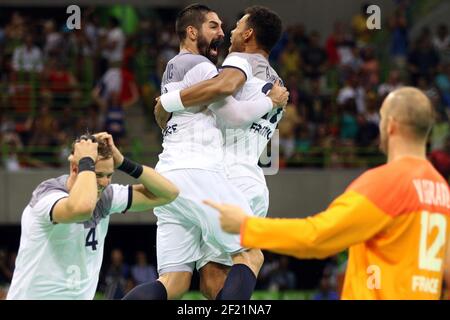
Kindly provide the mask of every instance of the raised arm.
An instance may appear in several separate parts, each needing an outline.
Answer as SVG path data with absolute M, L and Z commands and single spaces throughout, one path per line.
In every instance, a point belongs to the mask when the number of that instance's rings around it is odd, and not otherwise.
M 105 132 L 94 135 L 99 139 L 105 139 L 112 149 L 114 164 L 116 168 L 128 174 L 136 179 L 140 183 L 132 186 L 133 193 L 132 196 L 132 202 L 129 211 L 143 211 L 169 203 L 175 199 L 178 195 L 179 191 L 175 185 L 151 168 L 143 165 L 138 164 L 124 157 L 115 145 L 112 136 Z
M 70 158 L 71 166 L 76 165 L 78 168 L 78 175 L 69 193 L 68 197 L 57 201 L 52 210 L 52 221 L 58 223 L 69 223 L 85 221 L 90 219 L 97 203 L 97 186 L 95 170 L 95 162 L 97 158 L 97 152 L 98 144 L 94 143 L 90 140 L 82 140 L 74 145 L 74 155 Z

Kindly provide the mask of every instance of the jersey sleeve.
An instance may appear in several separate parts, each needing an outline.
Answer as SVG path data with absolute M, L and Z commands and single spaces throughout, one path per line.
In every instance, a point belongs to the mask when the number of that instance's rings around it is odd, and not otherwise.
M 45 224 L 48 223 L 53 223 L 52 213 L 53 209 L 56 204 L 60 199 L 68 197 L 68 193 L 63 192 L 59 191 L 57 192 L 53 192 L 43 197 L 34 205 L 33 210 L 37 217 L 39 221 Z
M 109 210 L 109 214 L 120 213 L 124 213 L 131 207 L 132 201 L 132 197 L 133 193 L 131 185 L 127 185 L 111 184 L 111 206 Z
M 272 110 L 273 104 L 270 98 L 269 98 L 262 94 L 256 99 L 252 101 L 238 101 L 233 96 L 229 96 L 224 99 L 209 105 L 208 108 L 224 121 L 227 126 L 232 128 L 250 125 L 254 121 L 260 118 Z
M 290 255 L 299 258 L 323 258 L 337 253 L 355 244 L 363 242 L 369 239 L 389 225 L 393 218 L 380 209 L 365 197 L 354 191 L 347 191 L 332 202 L 328 209 L 314 216 L 302 219 L 282 219 L 248 218 L 242 226 L 241 233 L 241 242 L 244 247 L 266 249 L 281 254 Z
M 215 65 L 210 62 L 205 61 L 198 64 L 187 72 L 185 76 L 185 81 L 186 87 L 189 87 L 194 85 L 202 81 L 211 79 L 218 75 L 218 71 Z
M 236 55 L 230 54 L 224 61 L 222 65 L 222 68 L 235 68 L 240 70 L 245 74 L 246 78 L 247 81 L 251 79 L 253 76 L 252 68 L 250 64 L 247 60 L 242 57 Z

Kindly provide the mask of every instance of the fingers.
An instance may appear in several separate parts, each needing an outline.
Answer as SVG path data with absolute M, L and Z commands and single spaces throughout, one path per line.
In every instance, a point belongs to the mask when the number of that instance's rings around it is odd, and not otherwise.
M 222 211 L 220 210 L 224 207 L 222 205 L 218 203 L 211 200 L 204 200 L 203 203 L 219 211 Z

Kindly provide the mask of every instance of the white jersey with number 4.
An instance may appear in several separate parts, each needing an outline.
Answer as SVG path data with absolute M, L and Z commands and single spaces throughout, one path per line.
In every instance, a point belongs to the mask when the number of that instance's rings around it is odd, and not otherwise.
M 21 239 L 12 282 L 7 296 L 9 300 L 15 299 L 38 300 L 46 299 L 59 300 L 73 299 L 78 300 L 89 300 L 94 298 L 96 290 L 103 257 L 104 241 L 107 233 L 110 214 L 124 212 L 131 206 L 131 186 L 125 186 L 114 184 L 109 185 L 103 192 L 97 204 L 91 220 L 80 223 L 58 224 L 52 222 L 52 210 L 57 201 L 69 195 L 66 185 L 68 176 L 65 175 L 42 182 L 35 190 L 29 203 L 23 213 L 21 223 Z
M 266 183 L 262 169 L 258 166 L 258 162 L 262 153 L 275 132 L 277 125 L 282 116 L 282 107 L 271 111 L 261 118 L 256 120 L 249 126 L 238 129 L 230 129 L 222 125 L 222 129 L 225 141 L 225 159 L 227 176 L 231 179 L 235 179 L 245 177 L 255 179 L 264 184 Z M 223 68 L 237 68 L 243 71 L 246 75 L 248 79 L 241 89 L 236 92 L 233 96 L 238 100 L 254 100 L 267 93 L 272 87 L 276 80 L 280 80 L 280 85 L 282 85 L 281 80 L 276 72 L 262 55 L 258 54 L 239 53 L 235 52 L 228 55 L 222 65 Z

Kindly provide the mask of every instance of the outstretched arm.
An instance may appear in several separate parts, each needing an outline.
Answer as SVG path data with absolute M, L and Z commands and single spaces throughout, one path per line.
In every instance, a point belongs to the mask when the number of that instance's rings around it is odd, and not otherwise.
M 337 198 L 325 212 L 303 219 L 278 219 L 249 217 L 238 207 L 213 203 L 210 201 L 206 202 L 221 212 L 221 224 L 223 229 L 228 232 L 241 234 L 241 242 L 244 247 L 263 249 L 300 258 L 323 258 L 337 253 L 355 244 L 360 243 L 370 238 L 384 228 L 393 219 L 383 212 L 363 196 L 350 190 Z

